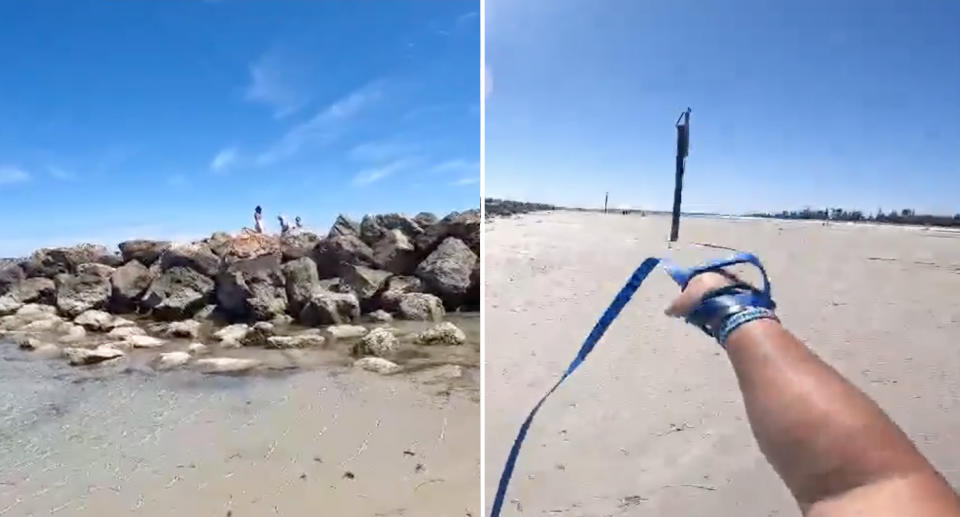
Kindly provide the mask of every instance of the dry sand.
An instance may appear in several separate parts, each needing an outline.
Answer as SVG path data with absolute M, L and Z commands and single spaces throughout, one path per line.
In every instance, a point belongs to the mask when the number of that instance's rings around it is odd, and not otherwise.
M 520 423 L 534 403 L 565 369 L 594 323 L 634 268 L 646 257 L 668 254 L 680 263 L 690 265 L 731 253 L 695 243 L 725 246 L 758 253 L 769 271 L 783 323 L 875 400 L 893 417 L 956 488 L 960 481 L 960 233 L 934 229 L 715 218 L 684 218 L 680 242 L 667 252 L 668 217 L 589 213 L 555 212 L 492 220 L 485 228 L 486 492 L 488 510 L 504 460 Z M 526 440 L 505 505 L 504 515 L 606 516 L 615 515 L 799 515 L 788 491 L 761 455 L 752 437 L 732 370 L 720 348 L 694 328 L 661 314 L 677 288 L 662 271 L 655 271 L 585 363 L 543 407 Z
M 475 516 L 479 514 L 480 437 L 478 317 L 473 315 L 455 320 L 468 334 L 468 344 L 443 353 L 443 347 L 431 347 L 430 356 L 407 359 L 412 371 L 386 377 L 339 364 L 344 360 L 323 360 L 324 351 L 237 350 L 271 363 L 295 354 L 299 370 L 235 377 L 208 376 L 187 370 L 156 373 L 131 361 L 119 372 L 106 365 L 81 368 L 67 366 L 64 361 L 38 359 L 8 343 L 0 343 L 0 513 L 3 517 L 40 515 L 233 516 Z

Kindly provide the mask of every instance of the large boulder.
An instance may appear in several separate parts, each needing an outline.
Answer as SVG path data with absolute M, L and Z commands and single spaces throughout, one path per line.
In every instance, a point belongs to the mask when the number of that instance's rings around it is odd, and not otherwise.
M 329 232 L 328 237 L 333 237 L 346 235 L 350 235 L 359 237 L 360 233 L 360 225 L 348 217 L 340 213 L 336 219 Z
M 17 284 L 11 287 L 9 291 L 0 297 L 0 315 L 9 314 L 17 310 L 22 306 L 29 303 L 54 304 L 56 299 L 56 287 L 54 281 L 43 277 L 33 277 L 24 279 Z
M 396 274 L 409 274 L 413 272 L 417 264 L 418 255 L 410 238 L 399 229 L 387 230 L 381 239 L 373 245 L 374 259 L 379 267 Z
M 473 209 L 461 213 L 453 212 L 439 221 L 415 238 L 415 245 L 421 254 L 429 254 L 442 242 L 449 237 L 455 237 L 464 242 L 475 255 L 480 255 L 480 230 L 481 218 L 479 210 Z
M 350 235 L 344 235 L 325 239 L 318 244 L 314 251 L 314 260 L 317 266 L 319 278 L 330 278 L 339 276 L 342 266 L 348 264 L 372 266 L 375 262 L 372 249 L 357 237 Z
M 442 301 L 437 297 L 433 295 L 424 293 L 406 293 L 401 295 L 398 304 L 397 311 L 401 318 L 409 320 L 428 321 L 440 321 L 443 317 L 445 313 L 444 307 Z
M 376 215 L 376 219 L 380 226 L 388 230 L 399 230 L 409 237 L 415 237 L 425 232 L 423 228 L 413 219 L 403 214 L 395 213 Z
M 423 282 L 419 278 L 412 276 L 394 276 L 387 280 L 386 290 L 382 292 L 378 305 L 385 310 L 391 312 L 397 312 L 399 309 L 399 304 L 402 296 L 407 293 L 416 293 L 423 292 L 424 288 Z
M 279 237 L 273 235 L 250 232 L 243 232 L 232 236 L 218 246 L 218 254 L 227 265 L 235 261 L 254 258 L 269 255 L 279 254 L 281 251 L 281 242 Z
M 299 313 L 299 320 L 302 324 L 313 326 L 350 323 L 360 318 L 360 305 L 357 297 L 353 294 L 329 292 L 318 288 L 313 291 Z
M 117 268 L 111 275 L 112 294 L 111 303 L 111 308 L 121 312 L 134 310 L 142 296 L 153 280 L 153 273 L 140 260 L 131 260 Z
M 315 262 L 307 256 L 287 262 L 281 266 L 281 270 L 284 277 L 288 306 L 291 313 L 298 314 L 309 299 L 312 292 L 317 289 L 320 282 Z
M 377 220 L 375 216 L 371 215 L 365 215 L 362 219 L 360 225 L 360 234 L 359 236 L 363 242 L 369 245 L 373 245 L 378 241 L 383 238 L 387 230 Z
M 362 337 L 353 347 L 353 354 L 359 356 L 367 356 L 384 357 L 392 355 L 397 349 L 399 345 L 399 339 L 389 330 L 383 327 L 374 329 Z
M 428 212 L 419 212 L 413 219 L 419 226 L 425 230 L 429 227 L 437 223 L 438 219 L 436 215 L 432 213 Z
M 471 277 L 478 258 L 461 240 L 455 237 L 448 237 L 416 268 L 416 276 L 422 279 L 429 292 L 436 294 L 443 300 L 447 307 L 454 308 L 462 304 L 465 300 L 472 284 Z
M 190 318 L 194 313 L 205 306 L 209 301 L 214 290 L 214 281 L 189 267 L 175 266 L 166 270 L 155 279 L 151 283 L 141 300 L 141 306 L 152 313 L 155 318 L 163 320 L 178 320 Z
M 174 244 L 164 251 L 159 259 L 161 270 L 165 272 L 173 268 L 189 268 L 207 277 L 214 277 L 220 269 L 220 258 L 204 243 L 185 243 L 183 244 Z
M 0 295 L 3 295 L 7 293 L 15 286 L 25 279 L 26 275 L 21 267 L 16 263 L 12 261 L 0 261 Z
M 222 232 L 215 232 L 209 237 L 202 240 L 202 243 L 209 247 L 212 252 L 219 257 L 224 255 L 233 237 L 228 233 L 220 231 Z
M 348 287 L 357 297 L 361 304 L 361 307 L 365 309 L 372 307 L 374 300 L 377 296 L 386 286 L 386 281 L 393 275 L 389 272 L 370 268 L 363 266 L 349 264 L 342 267 L 341 276 L 341 282 Z
M 243 319 L 266 320 L 285 313 L 287 306 L 287 297 L 284 278 L 280 268 L 281 260 L 280 252 L 253 258 L 239 259 L 229 264 L 216 278 L 216 295 L 219 308 L 234 319 Z
M 141 240 L 132 240 L 122 242 L 118 245 L 124 262 L 128 263 L 134 259 L 144 266 L 149 267 L 159 259 L 163 252 L 173 244 L 169 241 Z
M 89 330 L 105 332 L 114 328 L 113 322 L 115 316 L 100 310 L 92 309 L 83 312 L 74 318 L 74 323 L 83 327 Z
M 64 273 L 73 274 L 77 273 L 80 264 L 95 263 L 113 266 L 121 264 L 120 256 L 110 253 L 103 245 L 87 244 L 81 244 L 73 247 L 47 248 L 36 250 L 27 261 L 23 264 L 27 277 L 44 277 L 51 278 Z
M 282 256 L 284 261 L 295 260 L 304 257 L 311 257 L 314 249 L 321 239 L 318 235 L 308 232 L 300 230 L 295 231 L 291 231 L 281 236 L 280 244 Z
M 55 278 L 56 284 L 56 305 L 60 312 L 66 316 L 74 317 L 89 309 L 98 309 L 106 307 L 110 299 L 111 293 L 111 286 L 110 279 L 114 269 L 105 265 L 94 263 L 85 263 L 77 266 L 76 274 L 60 274 Z

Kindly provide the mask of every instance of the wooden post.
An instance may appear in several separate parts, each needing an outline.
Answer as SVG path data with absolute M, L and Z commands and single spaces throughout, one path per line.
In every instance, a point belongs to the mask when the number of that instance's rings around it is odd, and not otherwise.
M 609 194 L 607 191 L 605 194 L 604 209 L 604 213 L 607 213 L 608 200 L 608 196 Z
M 676 242 L 678 237 L 681 207 L 682 187 L 683 177 L 685 170 L 685 158 L 687 157 L 689 149 L 689 121 L 691 110 L 688 106 L 686 111 L 681 114 L 676 124 L 677 132 L 677 143 L 675 185 L 671 228 L 670 241 Z

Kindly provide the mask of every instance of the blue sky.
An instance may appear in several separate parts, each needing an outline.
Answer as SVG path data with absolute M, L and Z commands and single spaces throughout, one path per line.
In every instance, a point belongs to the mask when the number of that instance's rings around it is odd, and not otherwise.
M 691 128 L 692 143 L 684 190 L 684 210 L 736 213 L 830 205 L 867 210 L 905 208 L 952 214 L 960 209 L 960 3 L 943 0 L 909 2 L 884 0 L 842 1 L 655 1 L 491 0 L 486 1 L 486 57 L 487 65 L 485 195 L 585 206 L 602 206 L 604 191 L 611 191 L 611 205 L 668 209 L 672 202 L 676 117 L 689 105 L 693 110 Z
M 0 0 L 0 200 L 7 223 L 0 227 L 0 256 L 24 255 L 36 247 L 90 241 L 112 244 L 133 237 L 185 239 L 252 226 L 252 207 L 262 204 L 268 225 L 276 231 L 276 214 L 301 215 L 307 224 L 325 233 L 337 213 L 404 212 L 461 210 L 479 206 L 480 1 L 283 2 L 207 1 L 66 1 L 27 2 Z

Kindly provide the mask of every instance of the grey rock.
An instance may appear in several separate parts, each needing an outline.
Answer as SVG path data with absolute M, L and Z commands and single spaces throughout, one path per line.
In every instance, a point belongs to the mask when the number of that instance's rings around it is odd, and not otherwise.
M 132 240 L 119 243 L 119 248 L 124 262 L 128 263 L 134 259 L 144 266 L 148 267 L 157 261 L 160 257 L 172 244 L 170 241 L 142 240 Z
M 418 255 L 412 241 L 404 233 L 397 229 L 387 231 L 381 239 L 373 245 L 374 258 L 379 267 L 396 274 L 408 274 L 413 272 L 417 264 Z
M 371 321 L 376 322 L 389 322 L 393 320 L 393 316 L 388 312 L 384 310 L 380 309 L 367 314 L 367 316 Z
M 246 335 L 250 331 L 250 327 L 246 324 L 239 323 L 227 326 L 219 330 L 213 334 L 214 338 L 219 341 L 225 346 L 230 347 L 237 347 L 241 346 L 241 342 Z
M 381 225 L 375 216 L 371 215 L 366 215 L 361 219 L 360 230 L 360 237 L 363 242 L 369 245 L 372 245 L 382 239 L 386 233 L 387 229 Z
M 67 348 L 63 349 L 63 354 L 67 357 L 69 364 L 76 366 L 85 365 L 89 365 L 123 357 L 125 354 L 121 351 L 106 345 L 101 345 L 94 349 L 80 348 Z
M 354 346 L 353 351 L 354 355 L 363 356 L 371 355 L 378 357 L 383 357 L 393 354 L 399 346 L 399 342 L 396 336 L 389 330 L 382 328 L 375 328 L 360 339 Z
M 466 334 L 452 323 L 448 322 L 444 322 L 418 334 L 415 338 L 416 343 L 422 345 L 440 345 L 451 346 L 462 345 L 466 343 Z
M 375 263 L 372 249 L 357 237 L 350 235 L 343 235 L 325 239 L 318 244 L 314 251 L 313 257 L 317 267 L 319 277 L 323 279 L 339 276 L 342 266 L 348 264 L 371 266 Z
M 86 310 L 74 318 L 74 323 L 83 327 L 89 330 L 105 332 L 113 328 L 113 324 L 114 316 L 101 310 Z
M 349 287 L 350 291 L 356 295 L 361 304 L 361 308 L 366 308 L 371 307 L 373 299 L 386 287 L 386 281 L 393 275 L 389 272 L 370 268 L 363 266 L 349 264 L 343 266 L 341 274 L 341 282 Z
M 396 373 L 401 369 L 399 365 L 381 357 L 368 356 L 359 359 L 354 362 L 354 367 L 373 372 L 385 375 Z
M 387 280 L 386 290 L 380 296 L 379 306 L 390 312 L 397 312 L 399 309 L 400 300 L 403 294 L 409 293 L 422 292 L 424 288 L 423 283 L 420 279 L 412 276 L 394 276 Z
M 327 237 L 333 237 L 347 235 L 351 235 L 357 237 L 360 235 L 360 225 L 356 222 L 343 214 L 339 214 L 329 232 Z
M 445 313 L 444 307 L 442 301 L 437 297 L 433 295 L 424 293 L 406 293 L 401 295 L 397 310 L 401 319 L 425 321 L 440 321 L 443 317 Z
M 315 262 L 311 258 L 303 257 L 285 263 L 281 268 L 285 283 L 286 293 L 289 309 L 294 314 L 298 314 L 309 299 L 311 293 L 318 288 L 319 278 Z
M 268 339 L 275 334 L 274 326 L 268 322 L 256 322 L 241 339 L 240 342 L 242 346 L 257 347 L 266 347 L 268 344 Z
M 75 275 L 67 274 L 61 274 L 56 277 L 56 305 L 61 313 L 70 317 L 74 317 L 87 310 L 104 308 L 108 304 L 111 294 L 111 286 L 110 279 L 114 268 L 104 265 L 92 263 L 87 263 L 77 266 Z
M 209 348 L 202 343 L 194 342 L 196 343 L 191 343 L 188 347 L 188 352 L 192 355 L 204 355 L 209 353 Z
M 319 289 L 313 291 L 299 314 L 299 320 L 302 324 L 313 326 L 348 323 L 360 318 L 360 306 L 356 296 L 352 294 L 336 293 L 325 291 Z
M 266 347 L 276 349 L 289 349 L 315 347 L 322 347 L 325 341 L 324 337 L 316 334 L 301 334 L 292 336 L 272 336 L 267 339 Z
M 220 258 L 204 243 L 186 243 L 184 244 L 173 244 L 163 252 L 159 259 L 162 271 L 167 271 L 174 268 L 189 268 L 207 277 L 214 277 L 220 269 Z
M 217 277 L 216 295 L 219 308 L 231 317 L 241 319 L 268 320 L 286 311 L 288 302 L 284 277 L 281 271 L 281 255 L 277 253 L 246 259 L 239 259 L 228 265 Z
M 419 226 L 425 230 L 429 227 L 437 223 L 438 219 L 436 215 L 432 213 L 428 212 L 419 212 L 413 219 Z
M 229 374 L 245 372 L 255 368 L 260 365 L 260 361 L 253 359 L 223 357 L 215 357 L 213 358 L 206 358 L 198 359 L 194 362 L 194 366 L 204 373 L 215 374 Z
M 480 232 L 481 218 L 479 210 L 473 209 L 461 213 L 453 212 L 440 220 L 414 239 L 417 249 L 423 254 L 429 254 L 442 242 L 449 237 L 455 237 L 464 242 L 476 256 L 480 254 Z
M 402 214 L 394 213 L 375 216 L 377 221 L 381 227 L 387 230 L 399 230 L 407 236 L 413 238 L 425 232 L 422 228 L 414 219 Z
M 150 284 L 141 301 L 141 306 L 152 314 L 156 319 L 165 320 L 180 320 L 189 318 L 208 303 L 214 290 L 214 281 L 191 268 L 176 266 L 166 270 Z
M 201 324 L 199 321 L 193 320 L 183 320 L 185 321 L 170 322 L 166 327 L 163 333 L 164 335 L 172 337 L 191 338 L 195 338 L 199 335 Z
M 118 311 L 130 311 L 135 309 L 144 293 L 150 285 L 154 278 L 154 273 L 138 260 L 131 260 L 115 270 L 111 276 L 112 295 L 110 304 L 112 309 Z
M 4 316 L 13 314 L 23 306 L 23 303 L 19 301 L 16 297 L 10 294 L 6 294 L 0 297 L 0 316 Z
M 0 262 L 0 296 L 1 296 L 9 292 L 11 288 L 15 286 L 25 279 L 26 275 L 21 267 L 17 264 L 13 262 Z
M 82 326 L 74 324 L 65 324 L 59 329 L 65 334 L 58 338 L 58 342 L 66 344 L 75 343 L 86 340 L 87 336 L 86 330 Z
M 321 240 L 319 236 L 313 233 L 298 230 L 289 232 L 281 236 L 281 252 L 284 261 L 295 260 L 304 257 L 311 257 L 314 249 Z
M 161 347 L 167 343 L 163 340 L 150 336 L 142 335 L 129 335 L 123 339 L 122 343 L 126 346 L 134 348 L 154 348 Z
M 146 335 L 146 332 L 142 328 L 135 326 L 126 326 L 122 327 L 118 327 L 111 330 L 107 333 L 108 337 L 122 340 L 130 336 L 139 335 Z
M 448 237 L 416 268 L 416 276 L 422 279 L 428 291 L 439 296 L 444 302 L 447 307 L 453 308 L 462 304 L 465 300 L 472 284 L 471 277 L 478 258 L 460 239 L 453 237 Z
M 327 327 L 327 332 L 335 339 L 351 339 L 360 337 L 366 334 L 367 330 L 365 327 L 357 325 L 332 325 Z
M 25 274 L 29 277 L 44 277 L 51 278 L 64 273 L 73 274 L 78 273 L 80 264 L 95 263 L 107 265 L 118 265 L 119 256 L 112 254 L 103 246 L 91 244 L 81 244 L 76 246 L 56 248 L 46 248 L 35 251 L 23 264 Z
M 191 357 L 189 353 L 181 351 L 177 351 L 173 352 L 161 353 L 157 359 L 156 364 L 156 368 L 159 370 L 166 370 L 185 365 L 190 361 Z

